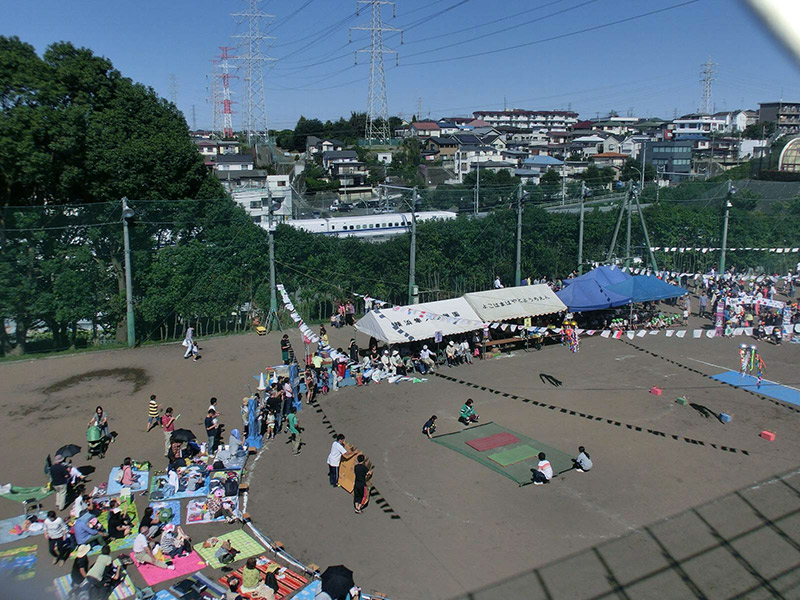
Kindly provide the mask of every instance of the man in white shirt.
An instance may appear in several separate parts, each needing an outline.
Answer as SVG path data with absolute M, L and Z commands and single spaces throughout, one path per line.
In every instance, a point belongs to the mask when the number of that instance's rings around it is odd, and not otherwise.
M 432 353 L 425 344 L 420 352 L 420 360 L 425 366 L 427 371 L 433 372 L 435 369 L 435 362 L 432 357 Z
M 496 275 L 496 277 L 494 281 L 494 287 L 495 289 L 499 289 L 504 287 L 502 283 L 501 284 L 500 276 L 498 275 Z
M 134 559 L 139 563 L 144 563 L 151 564 L 159 568 L 173 570 L 176 568 L 172 565 L 158 560 L 154 556 L 148 540 L 149 527 L 145 525 L 140 526 L 138 535 L 134 539 L 133 547 Z
M 47 539 L 49 552 L 54 558 L 53 564 L 56 565 L 62 561 L 66 562 L 71 550 L 67 548 L 66 540 L 68 531 L 65 521 L 62 518 L 57 516 L 55 511 L 51 510 L 43 522 L 43 527 L 45 538 Z
M 591 470 L 593 464 L 588 453 L 586 452 L 585 447 L 581 446 L 578 449 L 579 453 L 576 459 L 573 459 L 574 467 L 578 472 L 585 472 Z
M 546 456 L 544 452 L 539 452 L 538 457 L 539 461 L 536 469 L 533 473 L 533 481 L 534 485 L 542 485 L 550 482 L 553 476 L 553 471 L 550 462 L 546 460 Z
M 467 364 L 472 364 L 472 352 L 469 343 L 466 338 L 460 343 L 460 348 L 464 359 Z
M 353 452 L 348 452 L 347 448 L 344 445 L 345 436 L 342 434 L 337 434 L 331 448 L 327 461 L 329 469 L 329 479 L 332 487 L 338 487 L 339 469 L 342 458 L 350 458 L 353 454 Z

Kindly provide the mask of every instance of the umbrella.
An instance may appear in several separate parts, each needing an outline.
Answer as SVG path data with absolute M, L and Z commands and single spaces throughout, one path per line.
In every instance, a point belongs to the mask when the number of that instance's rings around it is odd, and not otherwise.
M 171 437 L 173 441 L 190 441 L 196 439 L 195 434 L 191 431 L 187 429 L 178 429 L 173 432 Z
M 353 571 L 343 565 L 329 566 L 321 576 L 322 587 L 322 591 L 327 593 L 334 600 L 345 600 L 351 588 L 354 587 Z
M 63 446 L 55 452 L 57 455 L 61 455 L 65 459 L 76 455 L 80 453 L 81 447 L 74 444 L 68 444 Z

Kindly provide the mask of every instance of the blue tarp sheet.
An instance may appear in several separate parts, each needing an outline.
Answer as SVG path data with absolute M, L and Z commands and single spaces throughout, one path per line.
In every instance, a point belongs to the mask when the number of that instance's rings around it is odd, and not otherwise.
M 630 303 L 630 296 L 626 296 L 603 289 L 595 280 L 586 280 L 577 282 L 573 280 L 572 284 L 556 293 L 559 298 L 568 308 L 569 312 L 581 312 L 605 309 L 624 305 Z
M 585 274 L 575 278 L 564 280 L 563 284 L 568 287 L 575 283 L 587 281 L 596 281 L 601 287 L 605 287 L 625 281 L 632 277 L 615 266 L 600 266 Z
M 626 280 L 609 286 L 604 286 L 605 292 L 611 292 L 632 298 L 634 303 L 655 301 L 678 297 L 685 295 L 689 292 L 681 287 L 672 285 L 667 283 L 653 275 L 637 275 Z

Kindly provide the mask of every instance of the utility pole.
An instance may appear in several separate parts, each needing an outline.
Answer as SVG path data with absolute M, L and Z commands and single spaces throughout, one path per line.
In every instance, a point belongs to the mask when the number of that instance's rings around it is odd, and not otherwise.
M 726 252 L 729 216 L 730 209 L 732 206 L 731 198 L 735 195 L 736 191 L 732 184 L 732 180 L 729 180 L 725 203 L 725 211 L 723 227 L 722 243 L 719 267 L 720 276 L 724 274 L 726 265 Z
M 646 146 L 643 142 L 642 147 L 642 157 L 641 166 L 640 181 L 641 181 L 640 185 L 640 189 L 642 193 L 644 192 L 645 180 L 645 162 L 646 150 Z
M 129 229 L 129 220 L 132 219 L 135 213 L 127 204 L 127 198 L 123 196 L 122 202 L 123 237 L 124 245 L 125 280 L 126 290 L 126 309 L 127 341 L 129 347 L 134 347 L 135 343 L 135 328 L 133 304 L 132 289 L 131 254 L 130 248 Z
M 565 185 L 566 179 L 566 156 L 562 164 L 562 175 L 561 198 L 561 203 L 563 206 L 566 202 L 566 183 Z
M 578 271 L 579 275 L 583 275 L 583 250 L 584 228 L 584 206 L 586 189 L 585 185 L 585 181 L 581 181 L 581 188 L 579 226 L 578 255 Z
M 365 134 L 368 144 L 381 143 L 387 143 L 390 137 L 386 79 L 384 67 L 384 54 L 394 54 L 397 65 L 399 61 L 397 52 L 384 46 L 383 37 L 384 32 L 399 32 L 403 43 L 403 30 L 384 25 L 381 11 L 384 4 L 392 7 L 393 18 L 396 14 L 395 2 L 387 0 L 357 0 L 356 16 L 363 4 L 371 8 L 371 19 L 370 24 L 350 28 L 349 32 L 352 37 L 352 30 L 368 31 L 370 35 L 370 47 L 355 52 L 355 64 L 361 51 L 370 54 L 370 69 L 367 104 L 367 116 Z M 421 112 L 421 98 L 419 102 L 418 112 Z M 421 114 L 417 114 L 417 119 L 421 120 Z
M 627 219 L 626 242 L 626 251 L 625 266 L 630 266 L 631 254 L 631 238 L 632 212 L 631 197 L 633 194 L 633 187 L 632 182 L 629 182 L 628 192 L 626 204 L 627 204 Z
M 274 224 L 273 220 L 274 208 L 271 189 L 267 183 L 268 201 L 268 232 L 269 254 L 270 282 L 270 310 L 267 319 L 267 332 L 272 331 L 274 324 L 278 329 L 282 330 L 277 313 L 277 301 L 276 278 L 275 262 L 274 239 Z
M 515 286 L 521 285 L 521 257 L 522 235 L 523 198 L 523 189 L 522 184 L 519 184 L 517 191 L 517 219 L 516 242 L 515 282 Z
M 416 244 L 416 208 L 418 197 L 418 192 L 416 187 L 414 187 L 413 192 L 411 212 L 412 221 L 410 254 L 409 265 L 409 278 L 408 301 L 409 305 L 414 304 L 415 272 Z
M 478 155 L 476 165 L 477 172 L 476 181 L 475 196 L 474 209 L 474 214 L 477 215 L 479 211 L 480 191 L 480 158 Z

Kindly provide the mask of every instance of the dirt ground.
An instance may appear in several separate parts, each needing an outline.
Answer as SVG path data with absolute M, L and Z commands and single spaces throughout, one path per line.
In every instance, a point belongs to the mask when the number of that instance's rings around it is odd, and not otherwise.
M 305 445 L 296 457 L 282 436 L 266 444 L 252 471 L 249 511 L 257 527 L 303 562 L 350 565 L 364 591 L 382 591 L 394 599 L 453 598 L 589 549 L 798 466 L 800 442 L 797 411 L 713 380 L 707 376 L 738 368 L 739 339 L 676 339 L 660 335 L 621 341 L 586 336 L 577 355 L 560 346 L 547 346 L 541 351 L 519 352 L 467 366 L 443 369 L 423 383 L 381 384 L 333 391 L 299 413 Z M 227 430 L 240 426 L 239 407 L 261 368 L 280 362 L 279 333 L 263 337 L 250 335 L 203 340 L 201 361 L 184 361 L 180 344 L 0 364 L 0 408 L 6 416 L 1 445 L 4 455 L 0 483 L 41 485 L 44 456 L 67 442 L 85 446 L 84 430 L 96 404 L 103 405 L 118 436 L 105 459 L 91 461 L 97 482 L 107 479 L 109 469 L 128 455 L 164 468 L 162 431 L 145 432 L 149 394 L 181 414 L 180 425 L 201 434 L 209 397 L 217 396 Z M 458 430 L 458 410 L 466 398 L 473 398 L 482 422 L 493 421 L 571 454 L 586 445 L 596 465 L 590 473 L 565 472 L 548 486 L 521 486 L 454 451 L 424 439 L 420 427 L 432 413 L 439 416 L 439 434 Z M 354 515 L 350 496 L 328 485 L 326 461 L 333 432 L 342 433 L 375 462 L 373 501 L 362 515 Z M 781 347 L 760 344 L 770 380 L 799 388 L 800 345 L 784 343 Z M 67 570 L 52 567 L 41 537 L 15 543 L 40 545 L 37 581 L 46 583 Z M 594 597 L 581 587 L 581 578 L 563 572 L 558 593 L 543 597 Z M 678 396 L 734 418 L 725 425 L 675 401 Z M 224 524 L 188 526 L 196 541 L 227 529 Z M 0 499 L 0 519 L 20 514 L 20 505 Z M 353 329 L 329 331 L 332 344 L 345 347 Z M 667 581 L 660 589 L 661 597 L 682 597 Z M 777 440 L 768 443 L 757 435 L 765 428 L 777 433 Z M 295 349 L 303 349 L 298 330 L 288 331 Z M 665 391 L 659 398 L 647 391 L 656 384 Z M 690 328 L 707 324 L 693 318 Z M 562 382 L 557 387 L 541 374 Z

